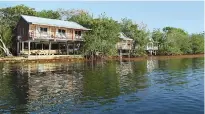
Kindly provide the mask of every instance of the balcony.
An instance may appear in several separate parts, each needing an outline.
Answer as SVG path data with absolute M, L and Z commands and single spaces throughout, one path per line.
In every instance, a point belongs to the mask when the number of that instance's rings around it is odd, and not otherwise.
M 158 47 L 156 46 L 146 46 L 145 50 L 158 50 Z
M 117 45 L 117 49 L 127 50 L 131 50 L 131 45 L 127 43 L 118 43 Z
M 75 35 L 75 38 L 74 39 L 79 41 L 83 41 L 83 39 L 82 35 Z
M 68 40 L 73 41 L 71 40 L 78 41 L 83 41 L 83 38 L 81 34 L 81 36 L 77 35 L 73 35 L 75 36 L 72 38 L 72 34 L 65 34 L 67 33 L 64 34 L 60 33 L 56 33 L 55 37 L 53 34 L 46 32 L 36 32 L 32 33 L 30 32 L 29 34 L 30 38 L 37 40 L 50 40 L 65 41 L 70 41 Z

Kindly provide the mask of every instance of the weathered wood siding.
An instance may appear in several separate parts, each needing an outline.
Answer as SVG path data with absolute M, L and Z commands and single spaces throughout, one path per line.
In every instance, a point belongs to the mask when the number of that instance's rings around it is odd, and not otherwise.
M 21 17 L 17 25 L 17 36 L 21 36 L 23 41 L 27 40 L 29 36 L 28 32 L 29 28 L 29 24 L 22 18 Z
M 58 35 L 58 29 L 62 29 L 65 30 L 66 35 L 65 35 L 67 38 L 75 40 L 75 30 L 73 29 L 66 28 L 60 27 L 50 26 L 42 25 L 30 24 L 29 27 L 29 32 L 33 32 L 34 33 L 34 37 L 41 37 L 39 36 L 43 34 L 40 33 L 40 27 L 47 28 L 47 36 L 51 38 L 52 36 L 54 37 L 58 37 L 59 33 Z M 78 29 L 77 31 L 79 31 Z

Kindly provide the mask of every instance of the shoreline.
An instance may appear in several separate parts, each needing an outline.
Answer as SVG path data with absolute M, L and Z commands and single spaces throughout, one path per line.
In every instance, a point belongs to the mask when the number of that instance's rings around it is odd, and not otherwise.
M 120 60 L 122 60 L 138 61 L 141 60 L 154 59 L 158 59 L 162 60 L 165 59 L 163 60 L 172 59 L 187 58 L 193 58 L 204 57 L 204 54 L 191 54 L 189 55 L 173 55 L 167 56 L 163 55 L 153 56 L 137 57 L 132 57 L 134 58 L 130 57 L 132 58 L 125 57 Z M 116 58 L 110 58 L 107 60 L 119 60 L 121 59 L 118 57 L 114 57 Z
M 73 62 L 88 61 L 92 61 L 90 60 L 86 60 L 85 58 L 81 57 L 67 57 L 51 58 L 53 59 L 49 58 L 47 59 L 43 58 L 39 58 L 31 59 L 23 57 L 19 57 L 13 56 L 15 57 L 0 57 L 0 63 L 4 62 L 7 63 L 40 63 L 44 62 L 42 63 L 58 62 Z M 119 57 L 108 57 L 104 60 L 115 60 L 132 61 L 138 61 L 152 59 L 156 59 L 165 60 L 170 59 L 187 58 L 193 58 L 204 57 L 204 54 L 195 54 L 191 55 L 181 55 L 165 56 L 153 56 L 139 57 L 135 57 L 127 58 L 129 57 L 124 57 L 120 59 Z

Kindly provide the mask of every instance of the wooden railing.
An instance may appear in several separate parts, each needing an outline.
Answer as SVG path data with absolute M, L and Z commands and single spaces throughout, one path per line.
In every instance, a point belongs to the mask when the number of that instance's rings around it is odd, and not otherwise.
M 73 34 L 64 34 L 56 33 L 55 37 L 53 34 L 47 33 L 34 32 L 30 32 L 29 35 L 32 39 L 49 39 L 64 40 L 83 40 L 82 34 L 81 36 L 77 35 L 76 34 L 73 38 L 72 35 Z
M 132 44 L 124 43 L 118 43 L 117 45 L 117 49 L 119 49 L 130 50 L 132 46 L 130 45 Z
M 144 50 L 158 50 L 158 47 L 156 46 L 146 46 L 146 49 Z

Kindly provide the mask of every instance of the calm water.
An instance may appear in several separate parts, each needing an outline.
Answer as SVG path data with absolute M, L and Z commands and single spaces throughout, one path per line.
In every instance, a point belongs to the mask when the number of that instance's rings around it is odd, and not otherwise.
M 159 60 L 151 60 L 130 62 L 128 61 L 121 62 L 117 61 L 89 63 L 56 63 L 34 64 L 36 63 L 28 64 L 12 64 L 0 63 L 0 113 L 64 113 L 85 114 L 89 113 L 100 114 L 121 114 L 129 113 L 140 114 L 203 114 L 204 110 L 204 95 L 203 97 L 204 89 L 204 58 L 193 58 L 191 59 L 181 59 Z

